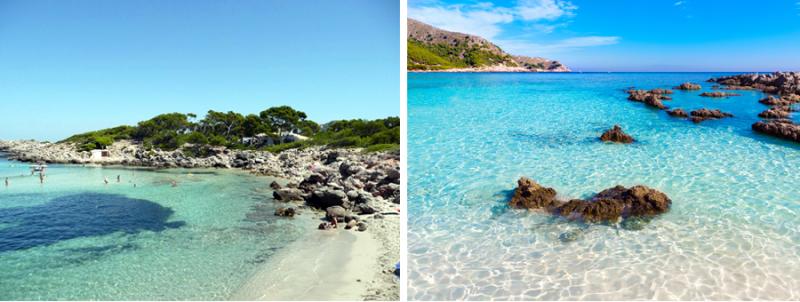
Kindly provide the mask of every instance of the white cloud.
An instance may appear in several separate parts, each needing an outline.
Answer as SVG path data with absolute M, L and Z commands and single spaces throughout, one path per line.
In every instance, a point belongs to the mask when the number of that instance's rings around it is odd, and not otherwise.
M 565 16 L 573 16 L 577 7 L 568 1 L 550 0 L 525 0 L 519 2 L 515 10 L 522 19 L 527 21 L 548 20 L 552 21 Z
M 489 2 L 481 2 L 470 5 L 459 5 L 439 6 L 432 4 L 416 6 L 410 5 L 408 9 L 408 16 L 440 28 L 452 31 L 468 33 L 478 35 L 491 40 L 502 31 L 501 25 L 518 20 L 537 23 L 532 27 L 543 33 L 549 33 L 564 25 L 551 23 L 560 19 L 574 16 L 578 7 L 565 0 L 519 0 L 515 7 L 498 7 Z
M 589 36 L 581 36 L 544 43 L 534 43 L 518 37 L 526 35 L 518 35 L 516 39 L 509 38 L 504 40 L 499 38 L 503 32 L 503 26 L 509 23 L 517 21 L 526 24 L 526 31 L 548 34 L 560 28 L 569 26 L 570 18 L 575 16 L 578 8 L 569 1 L 563 0 L 519 0 L 514 6 L 506 7 L 500 7 L 488 2 L 484 2 L 468 5 L 444 5 L 430 4 L 410 5 L 408 9 L 409 17 L 446 30 L 476 35 L 489 39 L 508 52 L 513 54 L 528 55 L 548 55 L 579 48 L 616 44 L 620 41 L 620 37 L 595 35 Z
M 563 53 L 563 52 L 580 48 L 618 44 L 622 37 L 614 36 L 583 36 L 554 41 L 546 44 L 535 43 L 523 40 L 501 40 L 495 41 L 500 47 L 506 51 L 514 54 L 534 56 L 545 56 L 553 54 Z
M 481 4 L 477 10 L 475 6 L 469 7 L 458 6 L 438 7 L 408 7 L 408 13 L 409 17 L 413 18 L 432 25 L 446 30 L 477 35 L 485 38 L 490 39 L 498 35 L 501 31 L 500 24 L 508 23 L 514 21 L 514 16 L 505 9 L 501 8 L 496 8 L 490 5 Z
M 678 1 L 673 4 L 676 6 L 680 6 L 684 4 L 686 2 L 682 1 Z

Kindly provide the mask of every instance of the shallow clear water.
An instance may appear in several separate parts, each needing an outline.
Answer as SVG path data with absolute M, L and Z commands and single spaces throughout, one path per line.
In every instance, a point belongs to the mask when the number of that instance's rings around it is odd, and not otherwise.
M 50 165 L 45 184 L 40 184 L 37 176 L 29 176 L 28 164 L 6 161 L 0 157 L 0 178 L 9 177 L 10 185 L 5 188 L 0 182 L 0 300 L 56 300 L 69 299 L 92 300 L 211 300 L 226 299 L 253 274 L 266 259 L 309 229 L 300 222 L 274 217 L 270 191 L 267 185 L 272 179 L 252 176 L 238 171 L 212 170 L 141 170 Z M 104 177 L 109 178 L 110 184 L 103 184 Z M 116 182 L 116 175 L 121 175 L 121 183 Z
M 750 126 L 765 107 L 756 101 L 764 95 L 754 91 L 739 91 L 743 96 L 724 99 L 700 98 L 699 92 L 711 90 L 707 79 L 721 74 L 687 73 L 616 73 L 608 74 L 409 74 L 408 110 L 409 232 L 409 299 L 517 299 L 534 300 L 683 299 L 800 299 L 800 172 L 800 145 L 752 133 Z M 563 199 L 585 197 L 611 186 L 643 184 L 662 190 L 673 200 L 671 211 L 651 221 L 640 230 L 628 230 L 615 225 L 586 225 L 523 210 L 504 207 L 519 177 L 524 175 L 557 190 Z M 625 87 L 653 88 L 675 86 L 685 81 L 699 82 L 705 89 L 692 92 L 677 91 L 665 105 L 689 110 L 705 107 L 731 112 L 734 118 L 694 124 L 626 100 Z M 604 144 L 596 138 L 615 123 L 639 141 L 631 145 Z M 561 241 L 561 235 L 570 231 L 579 234 L 576 241 Z

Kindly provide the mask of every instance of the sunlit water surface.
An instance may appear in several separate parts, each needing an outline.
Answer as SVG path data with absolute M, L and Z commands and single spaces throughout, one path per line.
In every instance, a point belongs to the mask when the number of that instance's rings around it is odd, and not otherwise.
M 255 177 L 236 171 L 214 170 L 151 170 L 50 165 L 44 184 L 40 184 L 38 176 L 31 176 L 27 164 L 0 159 L 0 182 L 9 176 L 9 187 L 0 184 L 0 300 L 59 300 L 68 299 L 91 300 L 225 300 L 254 273 L 265 260 L 307 230 L 300 222 L 273 217 L 274 206 L 270 201 L 269 178 Z
M 658 299 L 800 299 L 800 166 L 800 146 L 753 133 L 749 127 L 766 107 L 756 102 L 763 94 L 753 91 L 739 91 L 743 96 L 724 99 L 701 98 L 697 95 L 712 86 L 704 81 L 719 74 L 687 73 L 625 73 L 617 74 L 409 74 L 409 154 L 409 299 L 514 299 L 537 300 Z M 585 197 L 611 186 L 644 184 L 666 192 L 673 202 L 671 211 L 645 225 L 640 231 L 613 225 L 582 225 L 540 213 L 508 209 L 505 204 L 519 177 L 525 175 L 557 190 L 563 199 Z M 634 86 L 643 88 L 672 87 L 688 80 L 704 85 L 703 91 L 676 92 L 666 105 L 690 111 L 704 106 L 734 113 L 734 118 L 694 124 L 626 100 L 625 87 Z M 616 123 L 639 141 L 631 145 L 605 144 L 597 136 Z M 576 241 L 561 240 L 567 232 L 579 235 Z

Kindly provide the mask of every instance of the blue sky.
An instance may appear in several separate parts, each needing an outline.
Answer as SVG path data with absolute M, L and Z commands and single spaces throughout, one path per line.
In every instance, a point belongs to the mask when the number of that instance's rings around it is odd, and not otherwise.
M 271 106 L 286 104 L 307 112 L 310 118 L 319 122 L 349 118 L 377 118 L 399 115 L 399 39 L 399 4 L 394 1 L 353 0 L 277 1 L 237 1 L 71 0 L 0 0 L 0 102 L 3 114 L 0 120 L 0 139 L 61 139 L 75 133 L 137 122 L 165 112 L 203 113 L 210 110 L 256 113 Z
M 513 54 L 547 57 L 561 61 L 574 70 L 589 71 L 757 71 L 800 70 L 800 0 L 755 1 L 689 0 L 569 0 L 511 0 L 503 1 L 433 0 L 409 0 L 409 17 L 449 30 L 481 35 Z

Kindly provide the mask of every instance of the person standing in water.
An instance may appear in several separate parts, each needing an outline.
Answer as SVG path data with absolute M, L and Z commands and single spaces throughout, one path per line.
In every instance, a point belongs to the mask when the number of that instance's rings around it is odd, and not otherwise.
M 8 187 L 9 185 L 9 178 L 7 177 L 5 177 L 5 187 Z
M 109 182 L 107 177 L 104 177 L 104 183 L 106 186 Z
M 44 173 L 40 172 L 39 174 L 40 184 L 43 184 L 44 180 Z
M 120 183 L 121 179 L 121 176 L 119 175 L 117 175 L 117 183 Z

